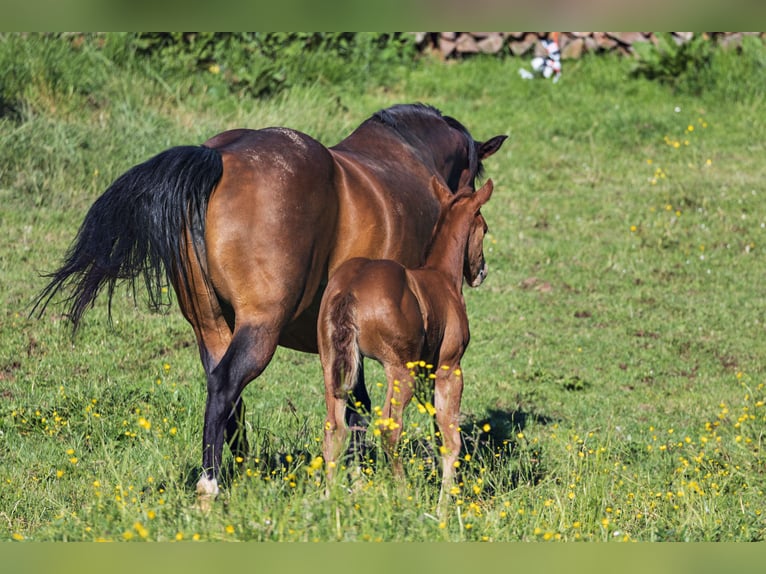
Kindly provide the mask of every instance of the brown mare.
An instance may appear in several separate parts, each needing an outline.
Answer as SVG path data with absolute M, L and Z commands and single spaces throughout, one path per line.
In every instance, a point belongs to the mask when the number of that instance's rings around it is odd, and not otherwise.
M 397 476 L 403 473 L 401 462 L 394 452 L 402 431 L 402 415 L 415 390 L 411 372 L 413 362 L 425 361 L 435 366 L 434 393 L 435 418 L 442 438 L 442 483 L 438 505 L 442 507 L 453 481 L 454 467 L 461 445 L 458 421 L 463 384 L 460 362 L 469 342 L 469 325 L 462 289 L 463 277 L 471 287 L 478 287 L 486 276 L 486 263 L 483 252 L 483 240 L 488 226 L 479 210 L 489 199 L 493 190 L 492 179 L 475 193 L 469 186 L 453 194 L 434 177 L 431 186 L 443 207 L 423 266 L 411 269 L 391 260 L 358 258 L 344 262 L 330 279 L 321 303 L 318 321 L 318 345 L 324 373 L 327 410 L 324 443 L 324 454 L 330 480 L 346 439 L 346 403 L 356 381 L 363 357 L 373 358 L 382 364 L 387 380 L 387 390 L 382 416 L 383 446 Z
M 375 113 L 339 144 L 329 149 L 302 132 L 286 128 L 240 129 L 223 132 L 201 145 L 171 148 L 122 174 L 91 207 L 64 262 L 35 302 L 41 313 L 59 290 L 69 291 L 69 315 L 75 327 L 104 286 L 110 302 L 118 281 L 144 279 L 153 307 L 169 302 L 162 292 L 168 281 L 173 286 L 181 311 L 194 330 L 208 382 L 202 442 L 202 473 L 196 488 L 202 500 L 217 495 L 224 440 L 236 456 L 246 457 L 248 447 L 244 429 L 243 388 L 265 370 L 278 345 L 316 353 L 316 315 L 327 278 L 345 261 L 356 256 L 393 259 L 411 267 L 420 264 L 439 212 L 439 203 L 427 184 L 433 174 L 455 191 L 461 178 L 471 182 L 482 173 L 481 161 L 499 150 L 506 136 L 496 136 L 484 142 L 474 140 L 461 123 L 422 103 L 393 106 Z M 361 371 L 353 391 L 356 400 L 370 406 Z M 350 412 L 351 424 L 363 428 L 367 421 Z

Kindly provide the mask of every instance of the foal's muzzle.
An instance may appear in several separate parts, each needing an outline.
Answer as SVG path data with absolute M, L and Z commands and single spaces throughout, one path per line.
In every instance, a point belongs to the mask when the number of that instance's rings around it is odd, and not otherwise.
M 478 273 L 470 285 L 475 288 L 481 285 L 485 279 L 488 273 L 488 269 L 486 261 L 482 261 L 482 266 Z

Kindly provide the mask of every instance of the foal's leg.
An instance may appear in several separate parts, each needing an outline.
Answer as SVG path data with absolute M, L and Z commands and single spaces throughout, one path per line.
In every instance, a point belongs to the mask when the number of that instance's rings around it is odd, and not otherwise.
M 442 481 L 438 505 L 440 512 L 444 511 L 449 492 L 454 483 L 455 465 L 460 452 L 461 444 L 459 425 L 459 412 L 463 386 L 462 374 L 459 363 L 454 366 L 448 364 L 449 369 L 444 369 L 440 366 L 437 370 L 434 393 L 434 404 L 436 411 L 436 421 L 442 437 Z
M 346 422 L 346 399 L 337 396 L 337 386 L 339 382 L 334 380 L 331 366 L 332 360 L 327 360 L 323 366 L 325 381 L 325 399 L 327 410 L 325 422 L 323 448 L 323 455 L 325 460 L 328 491 L 330 484 L 336 473 L 336 469 L 344 447 L 348 433 Z
M 409 372 L 405 364 L 400 365 L 389 365 L 385 367 L 386 376 L 388 384 L 386 397 L 382 413 L 385 424 L 381 430 L 383 441 L 383 447 L 390 462 L 395 476 L 402 478 L 404 474 L 402 461 L 396 452 L 396 448 L 401 437 L 403 420 L 403 411 L 412 398 L 414 390 Z

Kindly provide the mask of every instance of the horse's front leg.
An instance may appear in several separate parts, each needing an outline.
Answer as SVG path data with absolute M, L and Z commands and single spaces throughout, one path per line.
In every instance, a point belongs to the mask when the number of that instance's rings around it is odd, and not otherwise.
M 439 498 L 438 507 L 440 515 L 445 513 L 447 500 L 454 483 L 455 471 L 455 464 L 460 453 L 461 445 L 459 422 L 459 412 L 463 388 L 462 372 L 459 363 L 455 365 L 443 365 L 449 368 L 438 368 L 434 391 L 434 406 L 436 410 L 436 420 L 442 439 L 441 451 L 442 465 L 442 481 Z

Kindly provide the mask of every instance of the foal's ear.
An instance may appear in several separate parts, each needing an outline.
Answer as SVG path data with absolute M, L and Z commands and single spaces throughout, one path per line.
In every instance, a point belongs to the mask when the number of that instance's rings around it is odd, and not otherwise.
M 478 204 L 480 206 L 484 205 L 490 198 L 492 194 L 494 186 L 492 179 L 488 179 L 482 187 L 475 192 L 475 197 Z
M 468 169 L 463 170 L 459 179 L 457 191 L 463 190 L 462 189 L 471 185 L 472 177 L 472 172 Z
M 447 203 L 452 199 L 453 194 L 448 187 L 442 184 L 438 177 L 434 175 L 431 179 L 431 187 L 436 197 L 439 201 L 442 206 Z
M 498 135 L 484 142 L 478 142 L 478 154 L 480 161 L 492 155 L 498 151 L 503 143 L 507 139 L 508 135 Z

